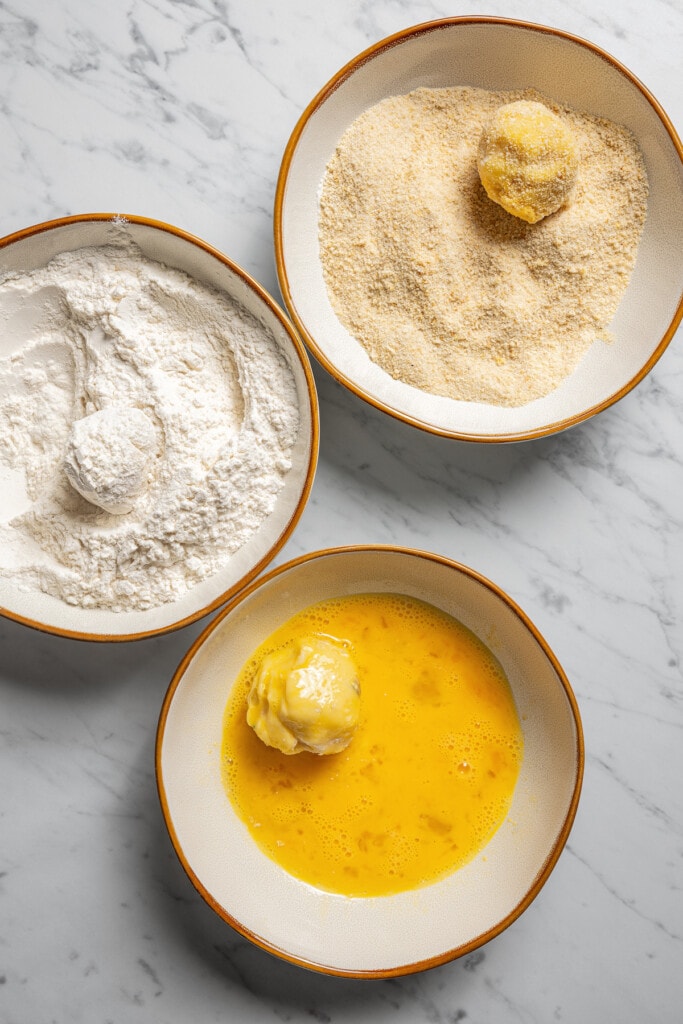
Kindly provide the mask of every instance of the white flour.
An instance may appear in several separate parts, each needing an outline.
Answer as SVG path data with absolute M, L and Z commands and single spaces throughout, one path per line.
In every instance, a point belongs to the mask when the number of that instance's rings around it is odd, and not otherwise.
M 7 275 L 0 285 L 0 352 L 13 348 L 0 362 L 0 573 L 20 586 L 48 593 L 70 604 L 118 611 L 147 609 L 174 600 L 225 564 L 271 512 L 287 473 L 298 428 L 297 400 L 293 376 L 273 337 L 242 307 L 180 272 L 146 259 L 129 245 L 84 249 L 59 256 L 37 272 Z M 98 428 L 71 432 L 78 420 Z M 83 419 L 101 410 L 111 410 L 106 418 Z M 115 515 L 91 501 L 117 509 Z

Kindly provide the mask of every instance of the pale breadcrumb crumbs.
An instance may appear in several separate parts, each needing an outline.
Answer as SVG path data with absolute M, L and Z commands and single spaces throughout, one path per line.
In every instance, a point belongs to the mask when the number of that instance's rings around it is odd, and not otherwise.
M 386 99 L 363 113 L 343 135 L 325 172 L 321 191 L 319 233 L 321 261 L 331 303 L 340 321 L 389 375 L 427 392 L 460 400 L 519 407 L 554 390 L 575 368 L 593 342 L 608 340 L 608 328 L 631 275 L 646 215 L 648 187 L 642 155 L 630 131 L 607 120 L 561 106 L 534 91 L 495 93 L 468 87 L 424 89 Z M 522 99 L 541 101 L 568 124 L 576 139 L 579 157 L 577 179 L 567 205 L 534 225 L 514 217 L 488 198 L 477 173 L 477 152 L 483 126 L 500 105 Z

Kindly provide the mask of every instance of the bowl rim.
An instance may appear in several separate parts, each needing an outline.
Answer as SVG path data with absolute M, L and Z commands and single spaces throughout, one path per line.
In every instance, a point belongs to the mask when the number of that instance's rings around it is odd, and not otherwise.
M 217 609 L 256 577 L 273 559 L 288 540 L 298 523 L 306 506 L 313 485 L 319 453 L 320 421 L 317 391 L 308 353 L 286 314 L 271 295 L 247 271 L 210 243 L 178 227 L 162 221 L 138 215 L 108 212 L 96 212 L 65 216 L 23 228 L 0 239 L 0 252 L 15 243 L 48 231 L 80 223 L 106 222 L 137 225 L 165 232 L 197 247 L 217 259 L 245 283 L 268 308 L 288 335 L 305 377 L 311 425 L 311 440 L 304 485 L 296 505 L 286 525 L 269 549 L 241 579 L 206 605 L 176 621 L 163 627 L 123 634 L 97 633 L 54 626 L 20 614 L 0 604 L 0 615 L 39 631 L 76 640 L 103 642 L 128 642 L 162 635 L 181 629 Z
M 585 746 L 581 716 L 576 697 L 565 673 L 548 643 L 529 617 L 504 590 L 478 571 L 443 555 L 421 549 L 391 544 L 356 544 L 322 549 L 302 554 L 271 570 L 242 590 L 211 620 L 190 646 L 175 671 L 161 705 L 155 739 L 155 776 L 158 795 L 166 828 L 177 858 L 191 883 L 210 908 L 226 923 L 256 946 L 292 964 L 326 975 L 359 979 L 379 979 L 413 974 L 439 966 L 468 954 L 502 933 L 524 912 L 538 895 L 552 872 L 566 844 L 576 816 L 583 782 L 585 762 Z M 187 859 L 174 827 L 163 780 L 162 753 L 166 724 L 175 693 L 196 654 L 228 615 L 255 592 L 282 575 L 312 561 L 338 555 L 381 552 L 406 555 L 431 561 L 455 570 L 487 588 L 512 610 L 540 647 L 556 673 L 569 705 L 576 732 L 576 769 L 572 793 L 563 823 L 544 862 L 526 893 L 502 920 L 464 944 L 423 960 L 388 968 L 361 970 L 332 967 L 295 955 L 254 933 L 222 907 L 201 882 Z
M 433 434 L 457 440 L 478 443 L 502 443 L 529 440 L 553 434 L 577 425 L 613 405 L 627 395 L 648 374 L 664 353 L 683 319 L 683 289 L 672 318 L 659 343 L 641 368 L 627 383 L 603 400 L 576 414 L 534 429 L 503 434 L 480 434 L 449 429 L 428 423 L 377 398 L 337 368 L 310 333 L 298 312 L 289 281 L 284 251 L 283 224 L 286 188 L 293 158 L 300 139 L 311 118 L 331 95 L 360 67 L 381 53 L 409 39 L 445 28 L 475 24 L 511 27 L 557 37 L 587 49 L 607 62 L 639 90 L 654 110 L 670 138 L 679 159 L 683 165 L 683 145 L 672 122 L 659 102 L 646 86 L 619 60 L 596 44 L 580 36 L 554 27 L 519 19 L 475 15 L 443 18 L 421 23 L 396 32 L 373 44 L 348 61 L 318 92 L 305 108 L 294 128 L 285 148 L 277 181 L 274 205 L 274 239 L 276 270 L 280 289 L 287 311 L 309 350 L 320 364 L 336 381 L 362 400 L 398 420 Z

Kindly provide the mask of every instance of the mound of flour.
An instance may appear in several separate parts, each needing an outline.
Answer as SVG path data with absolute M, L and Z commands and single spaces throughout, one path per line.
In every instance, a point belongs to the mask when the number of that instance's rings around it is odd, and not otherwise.
M 66 252 L 32 273 L 6 275 L 0 283 L 1 352 L 11 351 L 0 359 L 0 484 L 4 496 L 0 509 L 0 574 L 22 587 L 48 593 L 72 605 L 123 611 L 151 608 L 172 601 L 226 564 L 271 512 L 288 471 L 299 422 L 294 378 L 277 344 L 260 322 L 227 297 L 176 270 L 148 260 L 129 244 Z M 144 465 L 145 476 L 126 514 L 113 514 L 89 501 L 71 484 L 64 465 L 77 421 L 106 410 L 140 410 L 155 432 Z M 126 468 L 111 465 L 112 480 Z

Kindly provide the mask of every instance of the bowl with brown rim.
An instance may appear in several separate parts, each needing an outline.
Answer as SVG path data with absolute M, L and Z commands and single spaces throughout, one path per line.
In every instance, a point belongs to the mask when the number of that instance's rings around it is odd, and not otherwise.
M 74 517 L 87 520 L 94 546 L 107 550 L 120 530 L 128 530 L 127 515 L 107 515 L 64 485 L 63 472 L 66 441 L 60 434 L 49 437 L 49 452 L 42 452 L 44 473 L 30 481 L 25 457 L 33 442 L 4 451 L 0 464 L 0 482 L 6 497 L 1 518 L 0 614 L 45 631 L 76 638 L 107 641 L 137 639 L 182 627 L 218 607 L 262 570 L 291 535 L 303 511 L 312 486 L 318 451 L 318 412 L 316 390 L 307 353 L 281 308 L 247 272 L 210 244 L 176 227 L 138 216 L 102 213 L 73 216 L 32 226 L 0 240 L 0 366 L 6 370 L 2 382 L 9 417 L 17 403 L 26 409 L 29 389 L 44 389 L 46 409 L 58 383 L 60 419 L 53 422 L 65 430 L 93 404 L 117 405 L 121 395 L 98 387 L 99 358 L 117 329 L 95 311 L 84 329 L 89 356 L 87 373 L 78 372 L 78 353 L 73 354 L 54 317 L 70 308 L 59 287 L 41 287 L 27 295 L 23 277 L 78 249 L 102 254 L 103 287 L 113 287 L 104 254 L 133 249 L 153 265 L 165 267 L 179 288 L 206 288 L 229 314 L 204 335 L 203 359 L 191 356 L 201 328 L 196 307 L 183 298 L 188 312 L 181 330 L 175 330 L 173 355 L 163 333 L 169 329 L 168 297 L 160 286 L 149 315 L 163 325 L 157 332 L 162 341 L 145 356 L 143 371 L 135 367 L 137 395 L 150 409 L 157 391 L 167 395 L 175 386 L 168 367 L 188 354 L 181 373 L 200 373 L 202 365 L 231 366 L 226 331 L 253 331 L 253 360 L 266 350 L 291 374 L 291 406 L 296 423 L 284 481 L 265 516 L 237 548 L 217 545 L 209 571 L 147 606 L 138 602 L 116 610 L 105 603 L 69 601 L 51 587 L 32 582 L 33 566 L 52 558 L 50 571 L 69 579 L 74 567 L 53 557 L 49 548 L 15 536 L 19 522 L 37 511 L 50 526 L 52 511 L 40 503 L 53 480 L 65 493 L 60 544 L 68 553 L 70 525 Z M 157 450 L 150 476 L 155 494 L 167 484 L 181 491 L 165 454 L 172 445 L 167 432 L 184 409 L 158 417 L 152 407 Z M 140 573 L 158 574 L 164 557 L 177 564 L 192 554 L 190 548 L 166 543 L 160 562 L 154 537 L 133 534 L 128 539 L 129 552 L 151 550 L 148 562 L 137 560 Z M 221 452 L 202 450 L 202 430 L 188 443 L 196 445 L 193 487 L 203 494 L 211 492 L 211 471 Z M 238 382 L 243 397 L 232 399 L 234 427 L 224 429 L 226 444 L 239 436 L 251 398 L 249 370 Z M 125 320 L 140 300 L 134 285 L 120 299 L 119 316 Z M 125 556 L 111 574 L 111 586 L 128 581 Z M 206 399 L 220 411 L 228 402 L 220 386 Z M 157 539 L 174 528 L 171 516 L 155 525 Z M 140 497 L 144 522 L 152 515 L 145 493 Z M 62 362 L 67 367 L 56 382 L 53 378 Z M 100 273 L 95 255 L 92 274 Z
M 591 42 L 552 28 L 516 20 L 486 17 L 458 17 L 414 26 L 380 41 L 351 60 L 317 93 L 301 116 L 284 151 L 276 193 L 274 234 L 278 275 L 284 301 L 307 346 L 328 372 L 357 396 L 393 417 L 433 433 L 462 440 L 485 442 L 517 441 L 548 435 L 585 421 L 629 393 L 652 369 L 674 335 L 683 314 L 679 239 L 683 230 L 683 149 L 672 123 L 654 96 L 623 64 Z M 547 394 L 513 407 L 476 400 L 457 400 L 405 382 L 375 363 L 358 339 L 363 330 L 345 327 L 330 299 L 322 264 L 319 237 L 320 194 L 325 171 L 345 131 L 369 108 L 390 97 L 401 96 L 420 88 L 438 89 L 457 86 L 510 93 L 532 89 L 561 106 L 626 127 L 642 151 L 649 187 L 646 217 L 632 273 L 607 330 L 611 343 L 596 337 L 574 371 Z
M 577 811 L 583 773 L 584 752 L 580 713 L 569 682 L 550 647 L 524 612 L 499 587 L 472 569 L 433 553 L 389 546 L 358 546 L 313 552 L 282 565 L 250 585 L 216 616 L 182 660 L 164 699 L 157 732 L 156 771 L 161 806 L 173 847 L 193 886 L 219 917 L 260 947 L 292 963 L 328 974 L 362 978 L 385 977 L 420 971 L 471 952 L 512 925 L 538 895 L 562 853 Z M 229 796 L 222 769 L 224 715 L 230 693 L 243 664 L 271 633 L 303 608 L 331 598 L 381 592 L 405 595 L 428 603 L 455 617 L 487 645 L 507 675 L 522 726 L 524 754 L 508 814 L 489 842 L 467 864 L 432 883 L 388 896 L 361 897 L 329 892 L 296 878 L 262 851 Z M 400 819 L 400 793 L 393 796 Z

